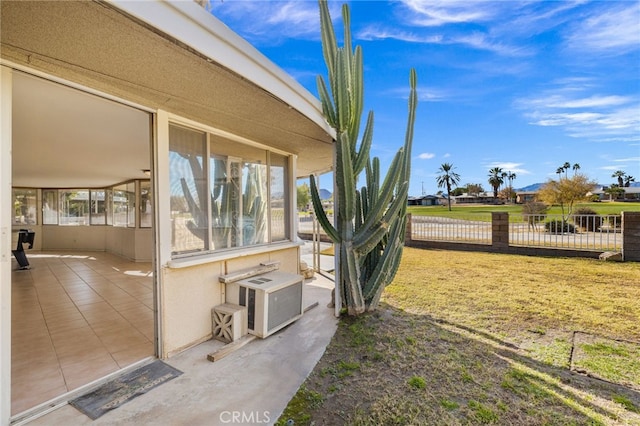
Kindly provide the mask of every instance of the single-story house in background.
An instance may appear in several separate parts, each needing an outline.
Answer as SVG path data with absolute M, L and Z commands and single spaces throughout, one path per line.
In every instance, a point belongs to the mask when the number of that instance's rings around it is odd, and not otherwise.
M 606 192 L 609 187 L 601 186 L 590 192 L 598 197 L 600 201 L 640 201 L 640 186 L 636 186 L 624 187 L 620 188 L 625 192 L 621 195 L 615 198 L 613 195 Z
M 537 193 L 537 191 L 517 191 L 516 194 L 516 203 L 520 204 L 524 204 L 524 203 L 536 201 Z
M 432 195 L 425 195 L 418 197 L 411 197 L 413 196 L 408 197 L 408 206 L 435 206 L 441 204 L 441 199 L 445 199 L 438 196 Z
M 0 201 L 1 256 L 0 269 L 0 388 L 0 424 L 5 425 L 25 408 L 12 412 L 12 330 L 12 281 L 15 271 L 11 250 L 22 227 L 35 231 L 35 249 L 51 253 L 106 252 L 132 262 L 149 262 L 152 274 L 153 356 L 163 359 L 211 338 L 211 308 L 225 302 L 225 290 L 218 277 L 267 262 L 280 262 L 280 271 L 298 274 L 300 251 L 296 236 L 296 179 L 331 169 L 334 134 L 324 119 L 319 101 L 297 82 L 195 2 L 138 1 L 113 1 L 99 2 L 52 2 L 4 1 L 0 3 L 1 76 Z M 13 345 L 13 360 L 20 359 L 20 345 Z M 37 375 L 33 387 L 46 378 Z
M 484 192 L 476 194 L 471 194 L 465 193 L 459 196 L 452 197 L 453 202 L 457 204 L 493 204 L 497 201 L 494 197 L 492 193 Z

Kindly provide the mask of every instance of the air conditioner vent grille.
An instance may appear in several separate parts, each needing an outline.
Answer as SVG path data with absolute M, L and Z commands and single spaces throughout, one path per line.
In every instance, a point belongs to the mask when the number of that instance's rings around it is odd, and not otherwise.
M 255 278 L 247 281 L 253 284 L 260 285 L 267 282 L 271 282 L 273 280 L 266 278 Z

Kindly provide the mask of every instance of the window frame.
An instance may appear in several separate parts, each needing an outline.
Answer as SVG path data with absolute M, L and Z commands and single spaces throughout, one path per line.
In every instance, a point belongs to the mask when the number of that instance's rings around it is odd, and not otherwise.
M 206 194 L 212 195 L 213 182 L 214 178 L 210 175 L 214 159 L 225 158 L 229 161 L 236 161 L 240 163 L 240 191 L 242 196 L 246 182 L 244 176 L 246 163 L 252 163 L 251 158 L 242 158 L 241 150 L 256 149 L 264 152 L 264 165 L 265 171 L 264 194 L 266 198 L 263 202 L 266 210 L 264 217 L 266 224 L 264 242 L 217 248 L 213 247 L 212 196 L 207 197 L 205 217 L 207 231 L 202 250 L 187 250 L 181 251 L 175 250 L 176 245 L 172 242 L 170 250 L 171 259 L 176 260 L 206 255 L 227 255 L 235 251 L 245 251 L 267 246 L 293 242 L 292 237 L 292 215 L 290 210 L 292 201 L 291 185 L 294 163 L 292 159 L 292 154 L 214 129 L 192 123 L 186 124 L 180 120 L 171 119 L 168 124 L 170 130 L 173 126 L 205 135 L 205 146 L 203 152 L 203 174 L 206 178 Z M 283 183 L 284 237 L 273 241 L 272 235 L 271 190 L 272 170 L 271 157 L 272 153 L 280 156 L 282 164 L 275 164 L 283 168 Z M 215 140 L 223 140 L 226 146 L 219 151 L 215 149 Z M 169 137 L 168 150 L 168 156 L 172 154 L 172 141 Z M 168 168 L 169 180 L 173 179 L 171 166 Z M 172 241 L 176 238 L 172 229 Z M 227 169 L 230 165 L 225 162 Z

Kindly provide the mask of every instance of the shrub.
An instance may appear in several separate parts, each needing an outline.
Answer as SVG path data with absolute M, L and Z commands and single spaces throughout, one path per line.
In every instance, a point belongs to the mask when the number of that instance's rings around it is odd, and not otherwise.
M 621 227 L 622 218 L 623 217 L 619 214 L 615 215 L 609 215 L 608 218 L 608 222 L 610 227 L 618 229 Z
M 545 222 L 545 231 L 551 233 L 556 234 L 565 233 L 575 233 L 576 229 L 574 225 L 568 222 L 559 219 L 555 219 L 547 222 Z
M 598 215 L 596 211 L 590 208 L 586 207 L 575 209 L 572 219 L 575 224 L 581 228 L 588 231 L 595 231 L 599 229 L 602 225 L 603 220 L 602 216 Z
M 531 225 L 535 226 L 535 224 L 542 221 L 548 209 L 547 205 L 542 202 L 533 201 L 523 204 L 522 212 L 523 220 Z

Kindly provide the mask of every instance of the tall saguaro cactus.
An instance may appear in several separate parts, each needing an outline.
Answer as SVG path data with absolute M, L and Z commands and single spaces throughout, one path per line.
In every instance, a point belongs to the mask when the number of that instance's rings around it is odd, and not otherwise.
M 393 279 L 400 263 L 404 242 L 411 150 L 417 100 L 415 70 L 411 70 L 408 120 L 404 145 L 396 154 L 383 181 L 380 181 L 380 162 L 376 156 L 371 160 L 369 156 L 373 133 L 373 111 L 369 112 L 361 140 L 358 144 L 364 99 L 363 76 L 363 59 L 360 45 L 353 51 L 351 45 L 350 18 L 348 6 L 343 4 L 342 11 L 344 27 L 344 47 L 338 47 L 326 0 L 319 0 L 323 52 L 328 71 L 329 88 L 321 76 L 317 79 L 319 93 L 324 115 L 328 122 L 336 131 L 336 150 L 334 158 L 334 179 L 337 193 L 334 197 L 336 215 L 335 226 L 330 223 L 322 207 L 315 176 L 311 176 L 310 185 L 313 204 L 320 224 L 336 246 L 337 265 L 336 278 L 336 303 L 340 300 L 350 315 L 357 315 L 377 307 L 382 291 Z M 366 184 L 358 191 L 358 178 L 364 171 Z

